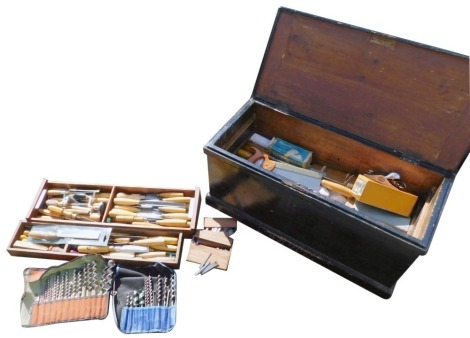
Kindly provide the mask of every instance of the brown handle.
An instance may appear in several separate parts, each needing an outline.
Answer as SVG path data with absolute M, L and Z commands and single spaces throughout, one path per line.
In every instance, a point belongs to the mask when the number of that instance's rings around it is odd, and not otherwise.
M 78 252 L 83 253 L 87 253 L 91 254 L 94 253 L 99 254 L 108 253 L 112 250 L 107 246 L 78 246 L 77 249 Z
M 160 193 L 157 195 L 161 198 L 169 198 L 178 197 L 182 197 L 184 196 L 183 192 L 163 192 L 165 193 Z

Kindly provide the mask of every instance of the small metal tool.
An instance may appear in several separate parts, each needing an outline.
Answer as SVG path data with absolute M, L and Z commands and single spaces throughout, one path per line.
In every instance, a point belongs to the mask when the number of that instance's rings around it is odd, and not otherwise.
M 196 276 L 200 274 L 202 275 L 217 267 L 218 265 L 218 263 L 216 261 L 209 263 L 209 260 L 212 254 L 210 252 L 204 263 L 200 264 L 199 269 L 195 274 Z

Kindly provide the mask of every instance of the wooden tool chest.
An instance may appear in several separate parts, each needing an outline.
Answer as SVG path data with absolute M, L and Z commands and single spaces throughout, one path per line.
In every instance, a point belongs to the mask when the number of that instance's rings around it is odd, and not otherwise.
M 84 184 L 43 180 L 37 194 L 25 220 L 20 221 L 8 246 L 7 250 L 11 255 L 62 260 L 70 260 L 88 253 L 99 253 L 106 259 L 112 259 L 117 262 L 138 265 L 146 265 L 158 262 L 177 269 L 180 264 L 184 238 L 191 238 L 196 231 L 201 199 L 199 188 L 186 189 L 157 188 L 93 184 Z M 60 227 L 84 230 L 89 229 L 111 229 L 109 241 L 119 239 L 128 242 L 116 243 L 113 249 L 109 246 L 80 246 L 85 251 L 80 251 L 77 245 L 70 244 L 60 245 L 45 245 L 33 246 L 27 237 L 33 227 L 47 226 L 46 230 Z M 148 247 L 150 252 L 140 255 L 124 254 L 122 246 L 127 244 Z M 148 213 L 138 209 L 145 204 L 144 196 L 162 200 L 162 207 L 157 212 L 153 205 Z M 64 203 L 62 198 L 69 192 L 73 192 L 84 198 L 83 203 Z M 87 203 L 87 199 L 91 199 L 96 210 L 86 213 L 80 213 L 81 209 L 88 209 L 78 205 Z M 175 198 L 159 198 L 169 193 L 179 195 L 178 201 L 184 200 L 184 203 L 172 202 Z M 159 238 L 158 243 L 146 244 L 146 240 Z M 166 210 L 174 205 L 181 206 L 180 210 Z M 158 220 L 148 218 L 158 216 Z
M 378 295 L 387 299 L 392 295 L 396 282 L 419 255 L 425 255 L 428 250 L 455 177 L 468 154 L 470 148 L 469 61 L 467 56 L 281 7 L 278 13 L 251 98 L 215 135 L 203 148 L 207 155 L 210 190 L 205 201 L 210 205 Z M 395 226 L 360 209 L 356 210 L 322 195 L 251 162 L 241 155 L 254 133 L 286 140 L 312 152 L 312 167 L 324 172 L 341 173 L 335 178 L 346 186 L 349 179 L 372 170 L 376 172 L 398 172 L 406 186 L 406 191 L 418 197 L 405 228 Z

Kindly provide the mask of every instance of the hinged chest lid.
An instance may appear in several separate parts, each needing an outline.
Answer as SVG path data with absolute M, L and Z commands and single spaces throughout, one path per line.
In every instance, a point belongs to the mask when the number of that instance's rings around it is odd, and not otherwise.
M 441 169 L 457 172 L 470 150 L 469 63 L 469 57 L 462 55 L 334 21 L 284 8 L 280 8 L 278 13 L 253 93 L 254 98 L 344 131 L 358 137 L 400 153 L 407 158 L 426 163 Z

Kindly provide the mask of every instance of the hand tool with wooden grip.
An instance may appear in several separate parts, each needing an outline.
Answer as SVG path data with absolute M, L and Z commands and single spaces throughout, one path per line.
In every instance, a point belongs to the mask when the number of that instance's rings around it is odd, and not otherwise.
M 267 154 L 263 153 L 257 148 L 253 147 L 254 152 L 256 153 L 249 158 L 250 162 L 254 163 L 261 158 L 265 158 L 261 166 L 265 169 L 276 173 L 284 177 L 313 191 L 319 191 L 321 186 L 334 191 L 348 198 L 353 197 L 352 190 L 341 184 L 324 179 L 323 174 L 319 171 L 300 168 L 287 163 L 279 162 L 271 160 Z
M 112 210 L 116 209 L 119 210 L 123 210 L 132 212 L 136 213 L 143 212 L 152 212 L 164 214 L 176 213 L 178 214 L 187 213 L 188 210 L 184 207 L 156 207 L 152 205 L 147 205 L 129 206 L 115 205 Z
M 154 195 L 127 194 L 123 193 L 118 193 L 113 200 L 114 203 L 118 205 L 138 205 L 143 203 L 148 204 L 152 204 L 160 206 L 177 206 L 171 203 L 182 203 L 187 204 L 191 202 L 191 197 L 179 196 L 173 197 L 159 198 Z

